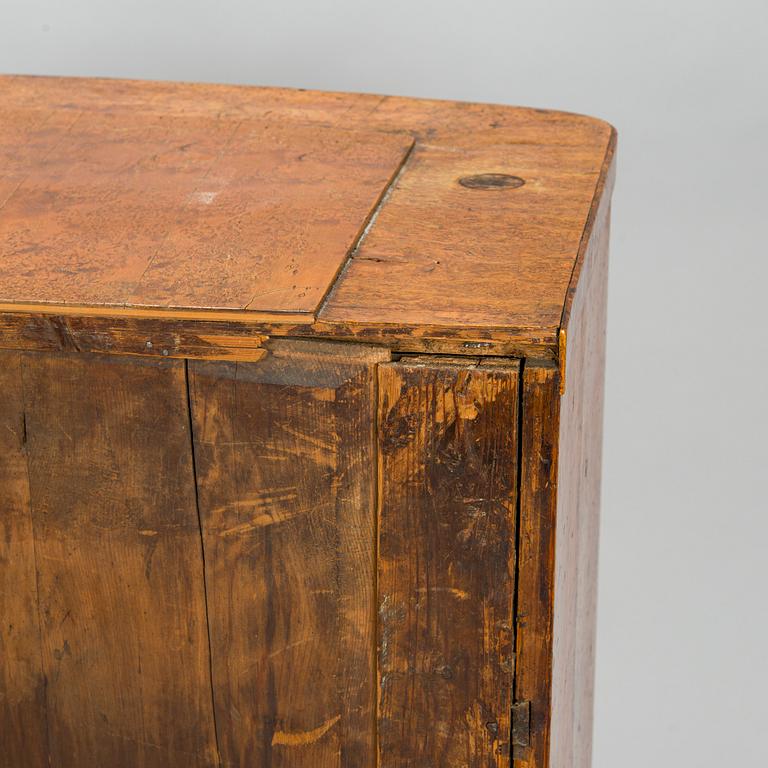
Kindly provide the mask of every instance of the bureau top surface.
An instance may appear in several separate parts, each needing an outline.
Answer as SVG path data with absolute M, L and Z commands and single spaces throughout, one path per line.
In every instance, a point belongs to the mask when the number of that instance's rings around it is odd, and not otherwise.
M 557 332 L 585 232 L 602 192 L 614 141 L 612 128 L 600 120 L 564 113 L 490 105 L 266 88 L 106 80 L 0 76 L 0 306 L 3 313 L 45 312 L 220 319 L 338 329 L 404 329 L 427 335 L 429 328 L 502 328 L 530 338 L 548 339 Z

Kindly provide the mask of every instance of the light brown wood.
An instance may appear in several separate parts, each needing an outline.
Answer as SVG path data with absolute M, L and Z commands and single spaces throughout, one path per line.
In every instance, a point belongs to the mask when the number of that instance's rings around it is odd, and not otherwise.
M 233 323 L 247 323 L 242 310 L 270 326 L 269 335 L 294 335 L 294 319 L 275 317 L 275 312 L 306 312 L 310 323 L 300 333 L 387 344 L 401 351 L 556 357 L 560 322 L 595 203 L 602 192 L 614 138 L 611 126 L 591 118 L 522 108 L 276 89 L 92 80 L 0 77 L 0 102 L 3 110 L 0 149 L 5 157 L 0 204 L 0 301 L 30 313 L 42 302 L 67 305 L 67 315 L 89 318 L 95 306 L 110 305 L 116 317 L 141 306 L 191 313 L 213 307 L 230 309 Z M 487 173 L 519 177 L 525 184 L 502 186 L 461 182 Z M 28 266 L 17 269 L 22 250 Z M 6 346 L 22 342 L 10 333 Z
M 536 330 L 542 335 L 553 338 L 559 326 L 566 291 L 601 168 L 594 162 L 601 154 L 596 147 L 549 146 L 500 143 L 472 149 L 428 144 L 417 146 L 372 228 L 355 253 L 319 318 L 326 322 L 346 322 L 361 325 L 389 324 L 504 327 Z M 466 188 L 459 181 L 484 170 L 524 178 L 521 187 Z
M 483 368 L 449 363 L 404 361 L 380 366 L 379 628 L 379 764 L 383 768 L 435 766 L 446 768 L 482 768 L 508 765 L 514 653 L 515 528 L 517 472 L 518 366 L 514 360 L 506 367 Z
M 375 521 L 375 364 L 390 357 L 385 350 L 355 345 L 299 340 L 270 342 L 269 355 L 262 363 L 196 362 L 190 365 L 190 384 L 201 517 L 204 531 L 207 592 L 209 604 L 214 698 L 223 764 L 232 766 L 358 768 L 374 765 L 375 671 L 374 543 Z
M 38 602 L 46 708 L 47 738 L 31 746 L 31 752 L 43 745 L 49 764 L 69 768 L 88 766 L 213 766 L 215 753 L 201 550 L 192 471 L 184 366 L 181 362 L 61 353 L 25 353 L 17 370 L 23 390 L 23 408 L 13 415 L 17 431 L 23 423 L 25 453 L 28 464 L 38 598 L 27 583 L 23 593 L 30 602 Z M 13 370 L 13 353 L 2 353 L 3 365 Z M 36 763 L 23 758 L 14 765 L 23 768 Z M 32 725 L 27 738 L 40 738 Z
M 93 305 L 247 309 L 267 311 L 313 312 L 327 291 L 368 218 L 411 145 L 410 136 L 346 130 L 342 128 L 238 119 L 187 117 L 171 109 L 165 115 L 120 115 L 109 111 L 65 109 L 68 121 L 35 99 L 28 107 L 40 117 L 20 132 L 16 110 L 6 109 L 0 96 L 0 157 L 5 173 L 5 199 L 0 200 L 0 300 Z M 37 151 L 17 152 L 32 144 Z

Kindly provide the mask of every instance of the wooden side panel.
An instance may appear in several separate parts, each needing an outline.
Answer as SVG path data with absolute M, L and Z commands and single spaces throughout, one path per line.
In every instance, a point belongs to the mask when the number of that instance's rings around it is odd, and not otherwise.
M 42 660 L 46 677 L 50 765 L 60 768 L 158 768 L 216 765 L 200 540 L 196 510 L 184 368 L 183 362 L 60 353 L 22 355 L 24 410 L 43 640 Z
M 558 368 L 553 364 L 534 364 L 525 362 L 522 379 L 521 455 L 518 590 L 516 625 L 516 654 L 515 699 L 521 702 L 530 701 L 530 746 L 514 746 L 514 768 L 544 768 L 549 765 L 549 748 L 552 669 L 552 623 L 555 547 L 555 520 L 557 497 L 557 467 L 558 431 L 560 401 Z
M 24 416 L 20 354 L 3 351 L 0 355 L 0 764 L 20 768 L 48 768 L 44 674 L 42 669 L 35 561 L 26 455 L 26 430 Z
M 487 368 L 450 364 L 393 363 L 380 367 L 380 401 L 379 662 L 379 731 L 380 765 L 384 768 L 483 768 L 508 765 L 514 648 L 513 623 L 517 465 L 518 366 L 512 360 L 507 368 Z
M 565 391 L 560 409 L 554 622 L 552 727 L 550 768 L 588 768 L 591 763 L 595 641 L 597 568 L 601 474 L 609 222 L 609 200 L 605 199 L 600 208 L 567 319 Z
M 191 362 L 190 374 L 200 506 L 204 530 L 207 592 L 209 601 L 215 707 L 224 765 L 260 768 L 363 768 L 374 765 L 375 718 L 374 595 L 375 500 L 375 365 L 389 354 L 373 347 L 293 340 L 268 343 L 269 356 L 259 363 Z

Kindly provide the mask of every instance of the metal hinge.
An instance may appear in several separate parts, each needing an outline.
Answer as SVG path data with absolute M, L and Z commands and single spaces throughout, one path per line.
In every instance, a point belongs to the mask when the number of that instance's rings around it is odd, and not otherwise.
M 522 702 L 516 702 L 512 704 L 511 718 L 512 726 L 511 743 L 513 747 L 526 747 L 530 745 L 530 701 L 524 701 Z

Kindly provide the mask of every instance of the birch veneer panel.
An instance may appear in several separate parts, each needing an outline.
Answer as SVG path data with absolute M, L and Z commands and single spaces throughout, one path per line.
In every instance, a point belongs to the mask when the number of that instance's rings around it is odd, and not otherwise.
M 610 126 L 592 118 L 525 108 L 277 89 L 83 79 L 0 77 L 0 732 L 0 765 L 19 768 L 223 766 L 249 768 L 568 768 L 589 766 L 608 230 L 615 136 Z

